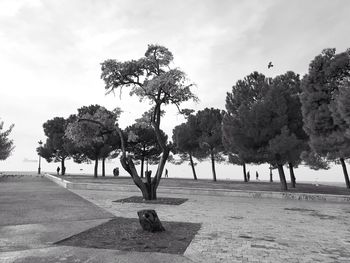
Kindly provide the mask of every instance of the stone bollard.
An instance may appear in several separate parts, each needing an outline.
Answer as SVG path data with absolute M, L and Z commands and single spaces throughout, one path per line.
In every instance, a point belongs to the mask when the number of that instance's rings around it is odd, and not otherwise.
M 139 219 L 141 227 L 142 225 L 143 230 L 151 232 L 158 232 L 165 231 L 165 230 L 160 221 L 155 210 L 141 210 L 137 212 Z

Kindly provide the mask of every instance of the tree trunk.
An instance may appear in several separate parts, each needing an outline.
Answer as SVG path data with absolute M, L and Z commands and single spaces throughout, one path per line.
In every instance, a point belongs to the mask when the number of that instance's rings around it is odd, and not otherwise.
M 94 177 L 97 178 L 98 170 L 98 158 L 95 159 L 94 173 Z
M 105 158 L 102 158 L 102 177 L 105 177 Z
M 246 165 L 244 162 L 242 165 L 243 168 L 244 182 L 248 182 L 248 180 L 246 170 Z
M 349 188 L 350 188 L 350 184 L 349 177 L 347 171 L 346 165 L 344 159 L 345 158 L 340 158 L 341 163 L 343 170 L 345 180 L 346 184 L 346 187 Z
M 160 181 L 164 168 L 166 162 L 168 158 L 170 150 L 163 139 L 159 126 L 160 126 L 160 116 L 161 114 L 160 103 L 156 102 L 153 117 L 151 122 L 155 132 L 157 139 L 158 143 L 162 150 L 162 155 L 160 159 L 156 173 L 150 184 L 148 183 L 144 183 L 137 173 L 135 166 L 130 156 L 128 157 L 126 153 L 122 130 L 116 124 L 117 131 L 121 140 L 122 156 L 120 159 L 120 161 L 123 167 L 131 176 L 135 184 L 141 191 L 144 199 L 149 200 L 153 200 L 157 198 L 156 191 Z M 160 92 L 158 96 L 160 98 Z
M 294 173 L 293 165 L 291 163 L 287 164 L 289 165 L 289 169 L 291 181 L 292 188 L 295 188 L 296 186 L 296 179 Z
M 146 190 L 144 193 L 142 190 L 143 198 L 146 200 L 155 200 L 157 199 L 156 190 L 155 184 L 152 181 L 151 177 L 152 171 L 146 171 L 145 175 L 146 179 L 145 187 L 146 185 Z
M 211 157 L 212 169 L 213 177 L 213 181 L 216 181 L 216 175 L 215 166 L 215 162 L 214 153 L 212 149 L 211 150 Z
M 193 174 L 194 180 L 197 180 L 196 172 L 195 169 L 192 156 L 193 155 L 189 154 L 190 160 L 191 165 Z
M 270 181 L 272 184 L 273 180 L 273 175 L 272 171 L 272 167 L 271 164 L 269 170 L 270 168 Z
M 151 171 L 147 171 L 145 172 L 146 178 L 146 182 L 143 182 L 141 178 L 139 176 L 133 162 L 131 158 L 123 155 L 120 160 L 121 164 L 126 171 L 130 174 L 136 186 L 141 190 L 143 198 L 146 200 L 156 200 L 157 198 L 157 193 L 156 193 L 165 164 L 169 154 L 169 150 L 167 148 L 163 153 L 159 163 L 157 171 L 153 179 L 151 177 Z
M 287 183 L 285 177 L 284 171 L 283 169 L 283 165 L 279 164 L 278 165 L 278 169 L 281 185 L 281 189 L 284 190 L 288 190 Z
M 141 166 L 140 177 L 143 178 L 144 176 L 143 177 L 144 173 L 144 157 L 142 157 L 141 162 Z
M 61 175 L 65 175 L 65 169 L 66 171 L 65 164 L 65 158 L 62 158 L 61 161 Z

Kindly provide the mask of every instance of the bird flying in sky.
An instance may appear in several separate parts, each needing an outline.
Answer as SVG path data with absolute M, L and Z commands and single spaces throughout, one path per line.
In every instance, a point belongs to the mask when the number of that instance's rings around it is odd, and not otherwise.
M 273 65 L 271 61 L 270 61 L 268 65 L 268 69 L 271 69 L 269 68 L 273 67 Z

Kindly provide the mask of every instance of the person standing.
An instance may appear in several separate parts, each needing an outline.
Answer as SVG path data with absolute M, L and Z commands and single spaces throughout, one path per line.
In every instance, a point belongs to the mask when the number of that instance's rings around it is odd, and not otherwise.
M 256 172 L 256 179 L 258 182 L 259 179 L 259 175 L 257 170 Z
M 57 175 L 59 175 L 60 169 L 59 165 L 56 170 L 57 170 Z
M 165 169 L 165 178 L 168 178 L 168 171 L 169 170 Z

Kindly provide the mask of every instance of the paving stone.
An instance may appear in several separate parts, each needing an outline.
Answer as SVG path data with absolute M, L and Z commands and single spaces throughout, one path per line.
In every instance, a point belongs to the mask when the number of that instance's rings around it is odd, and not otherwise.
M 300 263 L 313 262 L 350 262 L 350 227 L 348 223 L 350 218 L 348 204 L 340 203 L 307 202 L 291 200 L 267 199 L 256 199 L 240 197 L 172 194 L 162 197 L 189 198 L 187 202 L 179 206 L 145 204 L 115 203 L 111 201 L 135 195 L 122 192 L 110 191 L 72 190 L 72 191 L 117 216 L 137 218 L 137 211 L 143 209 L 155 209 L 161 220 L 202 223 L 202 227 L 185 252 L 185 256 L 195 262 L 296 262 Z

